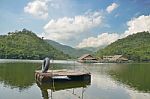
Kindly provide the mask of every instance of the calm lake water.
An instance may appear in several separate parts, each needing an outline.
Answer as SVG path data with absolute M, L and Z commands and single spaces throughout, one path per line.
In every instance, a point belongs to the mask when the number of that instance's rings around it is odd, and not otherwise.
M 42 61 L 38 60 L 34 61 L 20 60 L 0 60 L 0 99 L 150 99 L 150 64 L 147 63 L 129 64 L 81 64 L 69 61 L 54 61 L 52 65 L 54 69 L 73 69 L 83 71 L 90 71 L 92 75 L 91 82 L 78 82 L 58 83 L 54 83 L 54 85 L 50 84 L 39 85 L 35 80 L 34 77 L 34 71 L 38 69 L 40 69 Z

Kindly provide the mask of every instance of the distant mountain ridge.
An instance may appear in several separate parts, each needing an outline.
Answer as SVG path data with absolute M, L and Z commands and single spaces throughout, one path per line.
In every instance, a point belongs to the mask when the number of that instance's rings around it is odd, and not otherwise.
M 10 32 L 9 31 L 8 35 L 0 35 L 0 58 L 3 59 L 42 59 L 46 57 L 49 57 L 55 59 L 66 59 L 70 58 L 70 56 L 66 54 L 63 53 L 63 52 L 56 49 L 52 46 L 46 42 L 42 39 L 38 37 L 37 36 L 36 34 L 31 31 L 24 29 L 22 31 Z
M 141 32 L 131 35 L 127 36 L 126 38 L 120 39 L 112 43 L 103 49 L 100 50 L 95 53 L 96 56 L 98 57 L 102 57 L 104 55 L 116 55 L 120 54 L 125 56 L 129 59 L 131 60 L 140 62 L 141 61 L 149 61 L 150 63 L 150 33 L 148 32 Z
M 50 40 L 44 40 L 55 48 L 60 50 L 66 54 L 67 54 L 75 58 L 82 56 L 83 54 L 87 54 L 87 53 L 91 54 L 92 52 L 92 51 L 84 49 L 76 49 L 66 45 L 63 45 L 57 42 Z
M 96 52 L 101 49 L 105 48 L 107 46 L 104 46 L 100 47 L 84 47 L 79 49 L 87 50 L 92 52 Z

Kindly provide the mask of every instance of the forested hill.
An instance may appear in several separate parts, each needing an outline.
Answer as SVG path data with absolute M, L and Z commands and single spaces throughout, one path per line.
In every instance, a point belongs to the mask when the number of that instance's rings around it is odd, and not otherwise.
M 32 32 L 25 29 L 21 30 L 23 31 L 9 32 L 8 35 L 1 35 L 0 38 L 0 58 L 3 59 L 42 59 L 46 57 L 49 57 L 55 59 L 66 59 L 71 58 L 66 54 L 56 49 L 40 38 L 38 37 Z
M 75 58 L 82 56 L 84 54 L 89 54 L 87 53 L 91 54 L 93 52 L 85 49 L 76 49 L 66 45 L 63 45 L 57 42 L 50 40 L 44 40 L 47 42 L 55 48 L 58 49 L 66 54 L 67 54 Z
M 140 32 L 135 34 L 134 34 L 122 39 L 120 39 L 113 43 L 109 45 L 105 48 L 96 52 L 96 56 L 99 57 L 105 55 L 113 55 L 120 54 L 126 56 L 128 59 L 136 61 L 150 61 L 150 33 L 148 32 Z

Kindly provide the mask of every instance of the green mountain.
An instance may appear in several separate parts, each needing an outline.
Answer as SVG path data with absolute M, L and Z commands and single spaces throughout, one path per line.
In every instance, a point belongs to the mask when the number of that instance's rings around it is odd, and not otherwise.
M 76 49 L 66 45 L 63 45 L 57 42 L 50 40 L 44 40 L 47 42 L 55 48 L 60 50 L 66 54 L 67 54 L 75 58 L 82 56 L 84 54 L 91 53 L 93 52 L 88 50 L 82 49 Z
M 120 54 L 125 56 L 129 59 L 131 60 L 140 62 L 141 61 L 150 61 L 150 33 L 148 32 L 141 32 L 131 35 L 127 36 L 126 38 L 120 39 L 113 43 L 109 45 L 105 48 L 100 50 L 95 53 L 97 57 L 100 57 L 104 55 L 111 55 Z
M 40 38 L 38 37 L 32 32 L 25 29 L 21 30 L 23 31 L 9 32 L 8 35 L 0 35 L 0 58 L 5 59 L 36 59 L 42 59 L 46 57 L 49 57 L 55 59 L 66 59 L 71 58 L 66 54 L 56 49 Z

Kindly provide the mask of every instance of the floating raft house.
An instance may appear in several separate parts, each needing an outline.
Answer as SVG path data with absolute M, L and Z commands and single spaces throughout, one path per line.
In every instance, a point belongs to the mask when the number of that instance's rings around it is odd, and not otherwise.
M 47 82 L 60 81 L 84 81 L 89 80 L 87 81 L 91 80 L 91 75 L 90 73 L 80 72 L 82 71 L 67 70 L 49 70 L 45 73 L 42 73 L 41 70 L 37 70 L 36 72 L 35 70 L 35 77 L 36 81 L 43 83 L 43 82 Z

